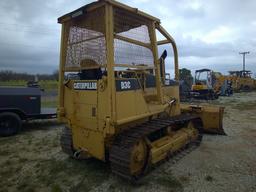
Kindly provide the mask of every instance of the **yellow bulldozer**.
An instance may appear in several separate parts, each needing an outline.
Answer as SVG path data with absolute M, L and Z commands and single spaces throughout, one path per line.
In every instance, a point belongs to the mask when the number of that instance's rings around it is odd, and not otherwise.
M 229 71 L 230 75 L 228 76 L 231 81 L 232 81 L 233 87 L 235 92 L 244 91 L 250 91 L 254 89 L 256 89 L 256 80 L 251 77 L 252 72 L 248 70 L 244 70 L 240 71 Z
M 222 121 L 224 108 L 216 106 L 181 104 L 179 99 L 178 66 L 178 54 L 175 41 L 160 24 L 160 20 L 139 10 L 112 0 L 101 0 L 82 7 L 59 18 L 58 22 L 62 24 L 60 63 L 59 72 L 59 96 L 58 119 L 66 125 L 61 136 L 61 146 L 63 151 L 74 158 L 87 158 L 92 157 L 104 161 L 109 161 L 113 173 L 130 180 L 140 179 L 148 168 L 186 148 L 192 145 L 199 145 L 204 131 L 223 134 Z M 165 63 L 166 51 L 159 57 L 157 47 L 168 43 L 174 52 L 175 80 L 165 76 Z M 159 41 L 156 35 L 157 30 L 167 39 Z

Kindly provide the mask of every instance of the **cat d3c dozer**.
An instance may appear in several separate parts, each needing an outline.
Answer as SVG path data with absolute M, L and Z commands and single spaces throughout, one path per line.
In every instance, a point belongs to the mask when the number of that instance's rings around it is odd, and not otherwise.
M 84 6 L 59 18 L 58 22 L 62 24 L 61 49 L 59 74 L 59 98 L 58 119 L 66 124 L 61 137 L 61 147 L 68 155 L 78 158 L 87 158 L 92 157 L 104 161 L 109 161 L 112 172 L 130 180 L 139 179 L 149 167 L 173 155 L 191 145 L 198 145 L 201 140 L 203 131 L 223 133 L 222 122 L 223 108 L 210 106 L 181 106 L 179 97 L 178 68 L 178 55 L 175 41 L 160 24 L 160 20 L 143 12 L 112 0 L 102 0 Z M 175 81 L 165 76 L 165 64 L 166 50 L 159 59 L 157 47 L 165 44 L 170 45 L 174 51 Z M 156 35 L 157 30 L 167 39 L 159 41 Z

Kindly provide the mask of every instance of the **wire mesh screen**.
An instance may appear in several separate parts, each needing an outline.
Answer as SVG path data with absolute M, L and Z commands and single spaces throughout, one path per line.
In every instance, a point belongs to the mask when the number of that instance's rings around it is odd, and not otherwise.
M 146 25 L 142 25 L 142 26 L 131 29 L 130 30 L 119 33 L 117 33 L 118 35 L 132 39 L 142 42 L 146 43 L 150 43 L 150 40 L 148 31 L 148 27 Z
M 115 39 L 114 42 L 115 63 L 116 64 L 121 64 L 144 65 L 153 65 L 153 56 L 151 50 L 142 46 L 141 46 L 124 41 L 117 39 Z
M 152 66 L 154 61 L 152 51 L 148 47 L 125 41 L 124 39 L 118 39 L 117 35 L 123 37 L 140 42 L 145 45 L 150 45 L 150 38 L 148 29 L 148 25 L 149 21 L 146 19 L 136 14 L 126 11 L 122 9 L 115 8 L 113 13 L 114 19 L 114 32 L 116 36 L 114 40 L 114 54 L 115 64 L 141 65 L 148 65 Z
M 104 16 L 104 9 L 97 9 L 97 10 L 85 13 L 84 15 L 70 21 L 69 26 L 67 42 L 66 62 L 65 67 L 68 68 L 79 68 L 98 67 L 102 65 L 106 64 L 106 45 L 104 33 L 105 33 Z

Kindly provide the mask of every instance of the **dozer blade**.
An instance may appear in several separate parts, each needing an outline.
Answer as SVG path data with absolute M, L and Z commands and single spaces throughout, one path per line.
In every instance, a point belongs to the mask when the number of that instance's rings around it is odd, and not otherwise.
M 181 104 L 181 112 L 184 113 L 190 113 L 199 115 L 202 120 L 203 124 L 203 129 L 205 133 L 210 133 L 217 134 L 226 135 L 223 128 L 223 119 L 224 107 L 219 106 L 215 106 L 206 104 L 195 105 L 191 104 L 183 104 L 185 103 Z

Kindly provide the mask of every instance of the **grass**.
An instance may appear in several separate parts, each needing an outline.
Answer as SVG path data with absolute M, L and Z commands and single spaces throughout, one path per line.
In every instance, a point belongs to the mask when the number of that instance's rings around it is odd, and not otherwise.
M 7 149 L 1 149 L 0 147 L 0 156 L 6 156 L 11 154 L 11 152 Z
M 156 179 L 156 183 L 166 187 L 169 189 L 175 189 L 176 192 L 178 189 L 182 189 L 183 187 L 181 182 L 177 179 L 171 175 L 164 174 L 159 176 Z
M 7 160 L 8 162 L 9 163 L 4 162 L 6 163 L 1 164 L 0 177 L 1 178 L 0 181 L 7 184 L 10 180 L 5 178 L 10 178 L 14 175 L 18 173 L 19 173 L 20 169 L 21 171 L 21 166 L 16 162 L 15 161 L 11 161 Z M 2 175 L 2 179 L 1 177 Z
M 185 183 L 189 182 L 189 177 L 187 176 L 182 176 L 178 178 L 174 177 L 171 172 L 163 172 L 160 174 L 154 175 L 156 174 L 151 174 L 147 176 L 143 179 L 145 183 L 143 184 L 147 185 L 148 183 L 152 183 L 153 185 L 160 186 L 164 187 L 167 191 L 174 192 L 174 191 L 176 192 L 183 191 L 183 183 Z
M 20 163 L 24 163 L 28 161 L 28 159 L 26 158 L 20 157 L 18 161 Z
M 42 100 L 41 103 L 41 107 L 43 107 L 48 108 L 46 107 L 51 108 L 56 108 L 57 106 L 57 99 L 55 100 L 49 100 L 51 101 L 47 100 Z
M 33 192 L 37 191 L 36 188 L 36 186 L 28 181 L 32 181 L 31 180 L 30 178 L 25 178 L 27 179 L 22 178 L 22 179 L 18 184 L 17 189 L 18 191 Z
M 28 139 L 27 143 L 28 143 L 29 146 L 32 142 L 32 139 L 30 139 L 32 138 Z
M 27 82 L 22 80 L 11 80 L 9 81 L 2 81 L 0 82 L 0 86 L 26 86 Z
M 47 91 L 49 90 L 53 90 L 57 89 L 58 85 L 58 82 L 54 80 L 41 80 L 43 81 L 39 81 L 39 84 L 41 88 Z M 11 80 L 9 81 L 2 81 L 0 82 L 0 86 L 27 86 L 27 81 L 19 80 Z
M 26 182 L 22 182 L 18 185 L 17 189 L 21 191 L 25 191 L 26 190 L 27 192 L 26 188 L 30 185 Z
M 206 181 L 212 182 L 213 181 L 213 177 L 209 175 L 208 174 L 205 178 Z
M 1 192 L 7 192 L 8 190 L 7 186 L 1 186 L 0 191 Z
M 53 80 L 46 80 L 44 81 L 39 81 L 39 83 L 40 87 L 46 90 L 56 90 L 58 87 L 58 82 Z
M 4 165 L 6 166 L 10 166 L 14 163 L 12 161 L 8 159 L 8 160 L 5 161 Z
M 238 103 L 232 108 L 243 111 L 246 110 L 251 110 L 256 109 L 256 101 L 250 101 L 246 102 Z
M 86 191 L 96 186 L 97 186 L 109 177 L 110 171 L 105 164 L 96 160 L 92 160 L 80 161 L 69 158 L 62 160 L 53 159 L 43 160 L 35 165 L 38 170 L 39 168 L 38 177 L 39 182 L 44 184 L 48 186 L 52 186 L 52 191 L 60 191 L 60 188 L 55 186 L 69 185 L 70 191 Z M 76 178 L 76 182 L 73 182 L 74 178 Z M 57 181 L 56 178 L 60 178 Z
M 190 181 L 190 177 L 186 176 L 180 176 L 179 179 L 182 183 L 188 183 Z
M 61 187 L 57 184 L 53 184 L 55 185 L 52 185 L 51 190 L 51 192 L 62 192 L 62 191 Z

